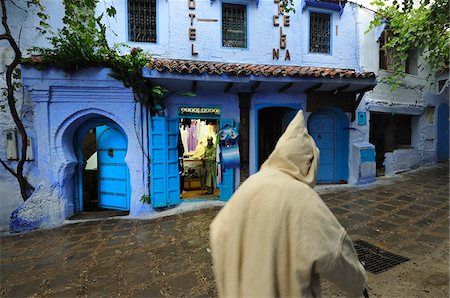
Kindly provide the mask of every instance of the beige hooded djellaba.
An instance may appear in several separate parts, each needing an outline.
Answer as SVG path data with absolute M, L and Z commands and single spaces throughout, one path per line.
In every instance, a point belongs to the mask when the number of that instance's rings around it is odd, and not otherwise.
M 319 155 L 314 141 L 305 128 L 303 112 L 299 111 L 279 140 L 273 152 L 262 166 L 260 171 L 246 180 L 238 189 L 227 204 L 218 214 L 210 226 L 210 241 L 214 264 L 214 270 L 219 296 L 224 297 L 318 297 L 321 293 L 319 276 L 325 277 L 338 285 L 351 296 L 362 295 L 366 280 L 366 272 L 358 260 L 354 247 L 345 230 L 313 189 L 315 184 Z

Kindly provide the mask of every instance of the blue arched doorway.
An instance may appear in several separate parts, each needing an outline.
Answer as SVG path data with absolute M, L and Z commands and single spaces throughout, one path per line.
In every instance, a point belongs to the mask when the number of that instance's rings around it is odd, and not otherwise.
M 74 149 L 78 161 L 74 177 L 74 198 L 75 212 L 78 213 L 85 211 L 95 211 L 104 209 L 108 209 L 128 211 L 130 204 L 130 196 L 131 192 L 129 171 L 125 162 L 125 158 L 127 151 L 127 140 L 126 135 L 120 127 L 113 121 L 105 117 L 87 119 L 77 130 L 74 139 Z
M 449 159 L 449 104 L 441 104 L 438 109 L 437 122 L 437 157 L 438 161 L 444 161 Z
M 320 159 L 317 180 L 318 183 L 346 183 L 348 179 L 348 156 L 349 138 L 348 127 L 349 121 L 344 112 L 336 108 L 330 107 L 315 112 L 308 117 L 308 130 L 310 134 L 314 139 L 320 151 Z

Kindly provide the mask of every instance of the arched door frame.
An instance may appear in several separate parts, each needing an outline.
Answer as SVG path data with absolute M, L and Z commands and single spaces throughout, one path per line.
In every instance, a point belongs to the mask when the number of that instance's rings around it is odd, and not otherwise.
M 311 117 L 317 114 L 325 112 L 330 112 L 336 115 L 336 125 L 335 129 L 336 143 L 336 182 L 343 180 L 348 181 L 349 175 L 349 168 L 348 164 L 349 160 L 349 120 L 346 114 L 340 108 L 328 106 L 320 109 L 310 114 L 307 121 L 308 131 Z
M 255 120 L 254 124 L 255 124 L 255 157 L 254 156 L 255 164 L 255 171 L 256 173 L 259 169 L 259 124 L 258 126 L 259 120 L 259 111 L 263 109 L 270 108 L 279 108 L 277 107 L 286 108 L 290 108 L 298 111 L 302 109 L 302 104 L 298 103 L 284 104 L 283 103 L 277 104 L 267 103 L 269 104 L 257 104 L 254 106 L 255 110 Z
M 83 160 L 79 158 L 82 157 L 82 142 L 86 134 L 89 130 L 97 127 L 103 125 L 107 125 L 119 131 L 124 138 L 128 149 L 128 139 L 126 134 L 122 128 L 116 123 L 112 120 L 102 116 L 98 117 L 90 118 L 80 125 L 76 131 L 74 138 L 74 151 L 77 158 L 77 162 L 76 169 L 74 175 L 74 199 L 75 213 L 83 212 L 83 185 L 82 181 L 83 175 Z M 127 193 L 130 194 L 131 192 L 131 186 L 130 182 L 129 171 L 128 170 L 127 179 Z M 130 202 L 128 202 L 128 206 L 130 206 Z M 130 200 L 130 197 L 127 199 Z

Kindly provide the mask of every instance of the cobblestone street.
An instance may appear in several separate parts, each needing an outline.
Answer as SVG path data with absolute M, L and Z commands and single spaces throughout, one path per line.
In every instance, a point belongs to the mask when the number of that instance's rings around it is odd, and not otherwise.
M 208 249 L 208 226 L 221 207 L 216 207 L 152 220 L 137 220 L 121 219 L 93 221 L 66 225 L 56 229 L 34 232 L 22 235 L 1 237 L 1 297 L 27 297 L 124 296 L 144 297 L 157 296 L 217 296 Z M 447 162 L 388 178 L 380 178 L 375 185 L 362 187 L 347 186 L 319 187 L 318 191 L 323 199 L 349 233 L 353 240 L 361 239 L 397 254 L 411 259 L 381 274 L 369 274 L 369 294 L 373 297 L 448 297 L 449 191 L 449 167 Z M 323 287 L 323 295 L 328 297 L 342 295 L 341 291 L 326 282 Z

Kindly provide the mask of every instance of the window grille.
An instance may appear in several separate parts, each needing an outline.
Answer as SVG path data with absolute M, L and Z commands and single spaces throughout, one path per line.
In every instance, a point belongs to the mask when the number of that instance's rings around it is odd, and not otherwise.
M 245 5 L 222 3 L 222 46 L 226 47 L 245 48 L 247 47 L 247 13 Z
M 156 43 L 156 0 L 128 0 L 128 27 L 129 41 L 140 42 L 149 42 Z
M 323 53 L 330 54 L 330 14 L 326 14 L 320 13 L 310 12 L 310 44 L 309 51 L 315 53 Z

